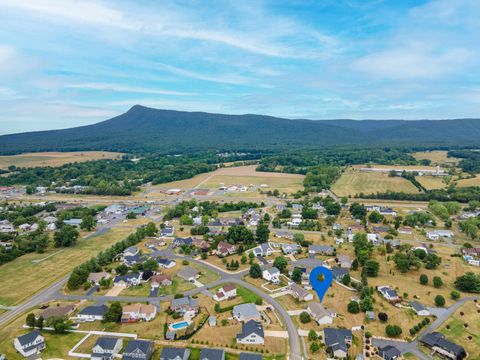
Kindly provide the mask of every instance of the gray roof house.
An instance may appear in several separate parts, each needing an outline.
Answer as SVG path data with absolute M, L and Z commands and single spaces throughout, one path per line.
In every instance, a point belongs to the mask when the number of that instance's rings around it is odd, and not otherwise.
M 341 282 L 344 276 L 349 274 L 349 270 L 345 268 L 335 267 L 334 266 L 331 270 L 332 274 L 334 280 Z
M 250 353 L 242 352 L 240 355 L 239 360 L 261 360 L 263 359 L 263 355 L 262 354 L 254 353 Z
M 198 301 L 199 300 L 188 297 L 182 297 L 184 298 L 173 299 L 171 300 L 170 307 L 173 311 L 181 313 L 192 312 L 190 311 L 196 312 L 198 311 L 199 305 Z
M 462 346 L 458 345 L 453 342 L 446 339 L 443 334 L 437 332 L 433 332 L 425 335 L 420 340 L 421 343 L 436 352 L 443 356 L 451 359 L 460 360 L 465 358 L 466 354 L 465 350 Z
M 309 245 L 308 249 L 308 253 L 313 254 L 332 255 L 334 253 L 334 249 L 332 246 L 326 245 Z
M 45 349 L 45 339 L 41 334 L 39 330 L 34 330 L 34 331 L 18 337 L 14 339 L 14 347 L 19 353 L 25 357 L 29 357 L 36 354 Z
M 422 304 L 416 301 L 412 301 L 411 300 L 410 305 L 417 315 L 422 316 L 430 316 L 431 314 L 430 310 L 427 308 Z
M 394 360 L 401 357 L 401 353 L 396 347 L 389 345 L 379 348 L 379 355 L 385 360 Z
M 234 306 L 233 311 L 233 317 L 237 320 L 242 322 L 246 322 L 252 320 L 261 320 L 261 316 L 257 309 L 256 305 L 253 303 L 244 303 L 246 304 L 241 304 Z
M 172 237 L 174 234 L 174 227 L 172 226 L 165 226 L 160 232 L 160 236 L 165 237 Z
M 200 360 L 225 360 L 225 352 L 224 350 L 203 348 L 200 353 Z
M 160 355 L 160 360 L 186 360 L 189 358 L 190 354 L 190 350 L 186 348 L 182 348 L 164 347 Z
M 150 341 L 146 340 L 132 340 L 128 342 L 128 343 L 124 351 L 122 356 L 122 360 L 150 360 L 154 351 L 154 343 Z
M 103 316 L 104 316 L 108 309 L 108 308 L 105 304 L 101 305 L 95 306 L 97 305 L 88 306 L 83 309 L 77 314 L 77 318 L 84 321 L 88 321 L 103 320 Z
M 244 344 L 264 344 L 264 340 L 265 336 L 262 324 L 259 322 L 254 320 L 250 320 L 242 325 L 242 331 L 236 336 L 237 343 Z
M 195 268 L 191 266 L 187 266 L 187 267 L 180 269 L 177 274 L 179 277 L 187 281 L 193 282 L 194 281 L 199 277 L 199 271 Z
M 93 360 L 112 360 L 120 351 L 122 349 L 123 341 L 121 338 L 105 337 L 101 337 L 97 339 L 97 340 L 92 349 L 91 358 Z
M 335 357 L 340 358 L 346 358 L 348 354 L 348 349 L 352 341 L 353 337 L 352 331 L 347 329 L 325 328 L 324 331 L 324 340 L 326 347 L 327 352 L 328 352 Z

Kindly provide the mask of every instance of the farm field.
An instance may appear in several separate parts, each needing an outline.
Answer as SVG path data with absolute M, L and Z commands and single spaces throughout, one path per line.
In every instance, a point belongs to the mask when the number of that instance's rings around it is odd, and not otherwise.
M 396 191 L 408 193 L 414 193 L 418 192 L 417 188 L 406 179 L 399 177 L 389 177 L 389 175 L 385 173 L 361 172 L 349 167 L 332 186 L 332 191 L 338 196 L 354 196 L 361 193 L 367 194 L 379 192 L 392 191 Z
M 451 157 L 447 157 L 448 152 L 446 151 L 426 151 L 422 152 L 416 152 L 412 154 L 413 157 L 418 160 L 422 160 L 424 159 L 429 160 L 434 164 L 456 163 L 460 160 L 457 158 Z
M 472 178 L 459 180 L 457 182 L 457 186 L 460 187 L 461 187 L 480 186 L 480 178 L 478 175 Z
M 459 309 L 444 323 L 440 329 L 440 332 L 444 334 L 446 338 L 464 347 L 470 358 L 477 359 L 480 355 L 480 306 L 476 305 L 472 300 L 466 303 Z M 465 323 L 469 327 L 464 327 Z
M 5 169 L 12 165 L 20 167 L 60 166 L 68 163 L 79 162 L 84 162 L 92 160 L 109 159 L 119 159 L 124 154 L 120 153 L 103 151 L 85 151 L 83 152 L 48 152 L 28 153 L 6 156 L 0 156 L 0 168 Z
M 438 177 L 430 176 L 424 175 L 426 176 L 417 176 L 415 177 L 417 181 L 428 190 L 445 188 L 447 186 L 445 182 L 443 180 L 445 179 L 442 177 Z
M 34 253 L 27 254 L 3 265 L 0 274 L 0 286 L 2 290 L 0 297 L 0 304 L 5 305 L 13 305 L 28 297 L 57 280 L 70 273 L 73 268 L 118 241 L 124 238 L 134 230 L 131 228 L 114 228 L 106 233 L 86 239 L 79 240 L 76 246 L 69 248 L 52 248 L 42 254 Z

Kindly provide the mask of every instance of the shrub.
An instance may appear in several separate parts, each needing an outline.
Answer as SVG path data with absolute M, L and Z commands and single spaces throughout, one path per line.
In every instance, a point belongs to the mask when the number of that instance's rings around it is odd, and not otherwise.
M 438 276 L 434 276 L 436 277 L 433 277 L 433 284 L 435 288 L 439 288 L 442 287 L 443 283 L 442 279 Z
M 356 314 L 360 312 L 360 306 L 358 302 L 354 301 L 350 301 L 348 304 L 347 309 L 349 313 Z
M 435 300 L 435 302 L 436 306 L 441 307 L 443 307 L 445 304 L 445 298 L 441 295 L 437 295 L 434 300 Z
M 422 274 L 421 276 L 420 274 L 419 282 L 420 280 L 420 284 L 425 285 L 429 284 L 428 283 L 428 276 L 426 274 Z
M 402 333 L 402 329 L 397 325 L 387 325 L 385 329 L 386 334 L 390 337 L 397 337 Z
M 304 311 L 300 315 L 300 321 L 305 324 L 305 323 L 309 323 L 311 321 L 311 317 L 310 314 Z
M 451 299 L 456 300 L 458 300 L 461 296 L 460 292 L 459 292 L 455 290 L 453 290 L 450 295 L 451 297 Z
M 379 314 L 378 312 L 378 317 L 381 321 L 386 322 L 388 319 L 388 315 L 386 313 L 382 312 L 380 312 Z

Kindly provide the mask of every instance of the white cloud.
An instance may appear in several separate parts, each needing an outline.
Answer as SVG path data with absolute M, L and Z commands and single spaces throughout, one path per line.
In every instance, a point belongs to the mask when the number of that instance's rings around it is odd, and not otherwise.
M 190 96 L 195 94 L 188 92 L 183 92 L 161 89 L 141 87 L 128 86 L 115 84 L 101 83 L 94 83 L 87 83 L 69 84 L 65 85 L 65 88 L 80 89 L 92 90 L 109 91 L 131 93 L 137 93 L 154 94 L 161 95 L 184 96 Z

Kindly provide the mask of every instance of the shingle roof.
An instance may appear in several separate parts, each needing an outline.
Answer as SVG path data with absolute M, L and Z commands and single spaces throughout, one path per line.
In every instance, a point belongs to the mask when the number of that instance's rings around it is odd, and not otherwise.
M 237 339 L 242 339 L 248 336 L 253 333 L 263 338 L 264 338 L 264 332 L 262 324 L 259 322 L 254 320 L 250 320 L 242 325 L 242 332 L 237 335 Z
M 261 360 L 263 359 L 263 355 L 262 354 L 248 353 L 242 352 L 240 355 L 240 356 L 239 360 Z
M 251 303 L 243 303 L 245 304 L 241 304 L 234 306 L 233 311 L 234 314 L 238 314 L 241 317 L 247 317 L 245 318 L 252 317 L 259 317 L 260 315 L 257 309 L 255 304 Z
M 85 315 L 102 316 L 107 312 L 108 308 L 106 305 L 101 305 L 97 306 L 95 305 L 91 305 L 93 306 L 88 306 L 80 311 L 79 314 L 80 315 Z
M 98 338 L 94 346 L 93 345 L 93 350 L 96 346 L 100 346 L 102 349 L 106 350 L 110 350 L 110 351 L 114 349 L 118 341 L 122 341 L 121 340 L 120 338 L 106 337 L 101 337 L 99 338 Z
M 184 358 L 185 354 L 189 349 L 182 348 L 164 347 L 162 350 L 160 357 L 161 360 L 166 359 L 164 360 L 174 359 L 178 357 L 182 359 Z
M 418 312 L 419 311 L 427 310 L 427 308 L 422 304 L 416 301 L 414 301 L 410 302 L 410 304 L 413 309 Z
M 39 336 L 41 336 L 41 334 L 39 330 L 35 330 L 31 332 L 20 336 L 17 338 L 19 342 L 22 346 L 28 344 L 32 342 Z
M 134 353 L 134 354 L 139 353 L 146 354 L 146 355 L 150 354 L 153 349 L 153 344 L 151 341 L 143 340 L 132 340 L 130 341 L 129 341 L 124 351 L 124 353 L 122 359 L 125 360 L 131 360 L 138 359 L 138 357 L 130 357 L 129 354 Z
M 424 335 L 420 341 L 430 347 L 437 346 L 457 356 L 461 355 L 465 353 L 465 351 L 463 347 L 452 342 L 446 339 L 443 334 L 436 332 L 435 332 Z
M 345 338 L 348 337 L 352 338 L 352 334 L 351 330 L 343 329 L 329 328 L 325 328 L 324 331 L 325 338 L 324 340 L 327 348 L 332 348 L 333 351 L 340 349 L 346 352 L 348 351 L 348 347 Z
M 380 349 L 380 352 L 383 356 L 384 359 L 393 359 L 401 355 L 401 353 L 398 349 L 393 346 L 389 345 L 386 346 Z
M 224 350 L 216 349 L 209 349 L 205 348 L 201 350 L 200 355 L 200 360 L 223 360 L 225 357 L 225 352 Z

